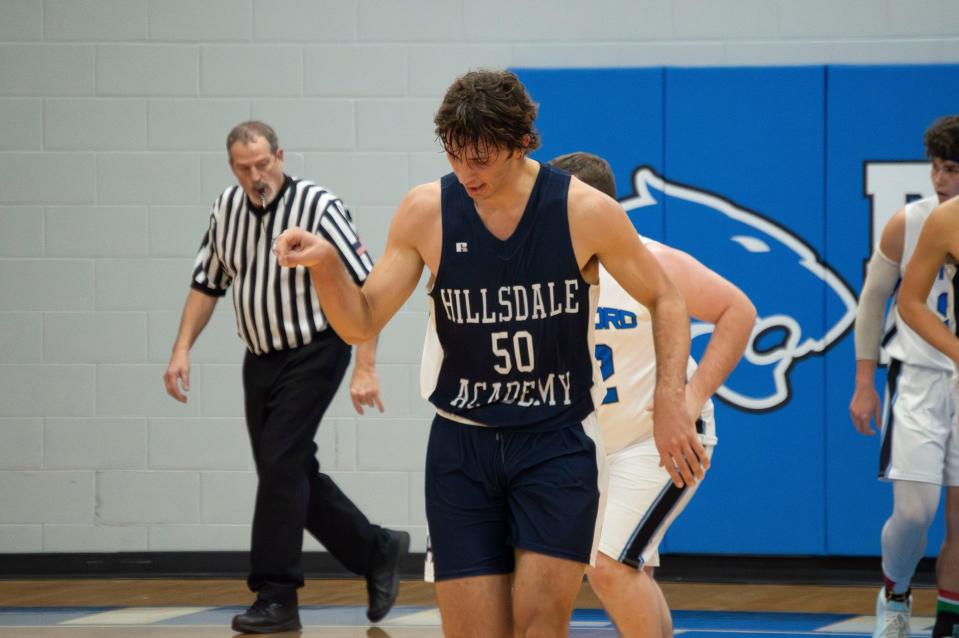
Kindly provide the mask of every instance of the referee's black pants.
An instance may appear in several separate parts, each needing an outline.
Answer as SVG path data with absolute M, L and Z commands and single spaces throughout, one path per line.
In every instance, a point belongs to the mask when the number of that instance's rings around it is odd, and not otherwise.
M 366 575 L 383 536 L 383 528 L 372 524 L 367 518 L 327 475 L 320 473 L 314 438 L 323 415 L 333 398 L 349 364 L 351 349 L 330 329 L 316 336 L 313 343 L 294 349 L 258 355 L 247 352 L 243 367 L 246 419 L 258 477 L 258 485 L 252 529 L 250 589 L 272 599 L 290 598 L 304 582 L 301 561 L 304 528 L 308 530 L 344 567 L 357 574 Z

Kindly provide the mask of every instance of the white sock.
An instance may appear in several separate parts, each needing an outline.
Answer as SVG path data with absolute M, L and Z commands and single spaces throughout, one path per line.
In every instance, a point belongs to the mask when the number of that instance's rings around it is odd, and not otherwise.
M 893 485 L 894 505 L 892 514 L 883 527 L 881 536 L 882 558 L 882 567 L 885 577 L 895 583 L 893 593 L 904 593 L 908 590 L 917 565 L 925 550 L 928 530 L 936 513 L 941 493 L 941 486 L 933 484 L 902 480 L 894 480 Z

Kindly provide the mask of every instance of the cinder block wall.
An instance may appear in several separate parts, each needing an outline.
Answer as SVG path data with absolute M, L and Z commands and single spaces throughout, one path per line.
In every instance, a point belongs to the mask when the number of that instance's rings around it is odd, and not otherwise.
M 433 179 L 448 169 L 432 136 L 432 114 L 444 89 L 455 75 L 477 66 L 621 66 L 959 62 L 959 5 L 953 0 L 683 0 L 511 1 L 381 0 L 0 0 L 0 553 L 246 549 L 255 483 L 242 416 L 239 362 L 242 354 L 229 302 L 223 302 L 193 352 L 192 392 L 185 407 L 166 397 L 161 381 L 187 289 L 190 269 L 214 196 L 231 181 L 222 141 L 231 125 L 256 117 L 274 124 L 288 153 L 287 172 L 316 180 L 345 199 L 374 254 L 381 254 L 392 209 L 411 185 Z M 321 464 L 374 520 L 413 532 L 415 550 L 424 550 L 423 458 L 431 409 L 418 397 L 418 359 L 425 314 L 424 294 L 420 290 L 383 333 L 378 358 L 387 413 L 356 417 L 342 391 L 318 434 Z

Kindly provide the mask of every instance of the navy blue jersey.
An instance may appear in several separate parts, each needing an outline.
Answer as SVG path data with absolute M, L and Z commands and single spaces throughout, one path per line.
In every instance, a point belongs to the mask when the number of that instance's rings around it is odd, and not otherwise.
M 442 243 L 441 260 L 431 292 L 434 322 L 442 358 L 429 400 L 440 410 L 487 426 L 547 429 L 578 423 L 594 410 L 592 395 L 593 369 L 591 335 L 593 311 L 589 284 L 582 278 L 572 246 L 567 209 L 569 176 L 542 164 L 520 222 L 510 237 L 500 241 L 483 225 L 472 200 L 452 173 L 442 177 Z

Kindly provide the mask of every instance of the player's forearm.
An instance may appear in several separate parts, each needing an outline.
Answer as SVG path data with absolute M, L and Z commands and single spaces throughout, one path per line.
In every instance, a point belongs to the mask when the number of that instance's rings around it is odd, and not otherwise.
M 312 281 L 324 314 L 337 334 L 346 342 L 355 345 L 366 342 L 375 337 L 377 329 L 374 325 L 370 307 L 362 290 L 349 276 L 334 250 L 331 246 L 321 261 L 309 268 Z
M 693 376 L 688 383 L 691 389 L 703 402 L 715 393 L 739 362 L 744 352 L 755 324 L 756 311 L 751 302 L 743 295 L 742 299 L 727 308 L 716 322 L 705 351 Z
M 857 308 L 855 324 L 854 342 L 857 359 L 878 359 L 883 335 L 883 314 L 892 289 L 888 290 L 884 287 L 875 286 L 869 278 L 863 289 Z
M 865 387 L 874 387 L 875 379 L 875 374 L 877 366 L 877 361 L 870 359 L 858 359 L 856 362 L 856 367 L 855 384 L 856 388 Z
M 370 369 L 375 368 L 376 358 L 376 348 L 378 338 L 376 337 L 368 341 L 358 344 L 356 351 L 356 359 L 355 364 L 357 368 L 363 367 Z
M 903 320 L 918 334 L 931 345 L 945 354 L 955 362 L 959 362 L 959 341 L 950 331 L 940 318 L 923 302 L 906 297 L 899 299 L 898 310 Z
M 195 341 L 209 321 L 218 302 L 218 298 L 191 289 L 184 306 L 178 331 L 172 350 L 176 351 L 180 350 L 189 351 Z
M 682 400 L 685 395 L 686 370 L 689 354 L 689 343 L 690 335 L 688 313 L 682 298 L 671 285 L 669 291 L 660 296 L 650 310 L 652 318 L 654 345 L 657 365 L 656 384 L 656 401 L 661 396 L 668 400 L 678 397 Z

